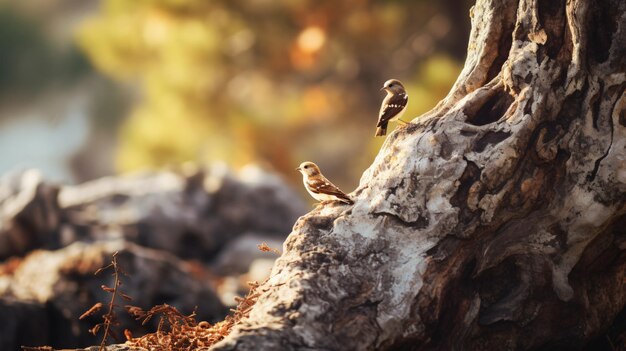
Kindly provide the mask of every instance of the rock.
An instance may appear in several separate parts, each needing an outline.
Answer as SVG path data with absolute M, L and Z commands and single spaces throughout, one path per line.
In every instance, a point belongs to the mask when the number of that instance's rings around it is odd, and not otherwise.
M 41 174 L 35 170 L 26 171 L 10 173 L 0 178 L 0 261 L 15 255 L 22 255 L 35 248 L 42 247 L 58 247 L 58 239 L 56 230 L 59 224 L 60 214 L 57 202 L 58 186 L 44 183 Z
M 46 341 L 54 347 L 73 347 L 98 343 L 99 339 L 88 334 L 87 330 L 100 321 L 99 315 L 79 322 L 78 317 L 95 303 L 108 301 L 109 295 L 101 290 L 100 285 L 112 286 L 111 275 L 93 276 L 93 272 L 108 262 L 113 252 L 119 251 L 118 260 L 130 277 L 124 279 L 123 292 L 138 299 L 131 304 L 147 309 L 165 302 L 188 314 L 198 305 L 197 316 L 199 320 L 215 321 L 224 317 L 226 312 L 209 282 L 216 279 L 202 265 L 183 262 L 177 256 L 204 262 L 219 262 L 219 272 L 242 274 L 247 272 L 251 262 L 258 257 L 277 257 L 274 253 L 262 253 L 256 246 L 266 241 L 276 248 L 291 229 L 291 225 L 306 209 L 301 199 L 281 178 L 254 166 L 245 167 L 237 175 L 219 163 L 205 170 L 187 168 L 179 172 L 157 172 L 105 178 L 75 186 L 59 186 L 46 183 L 37 171 L 32 170 L 10 174 L 0 178 L 0 260 L 6 261 L 0 267 L 0 296 L 14 301 L 11 314 L 22 313 L 21 303 L 41 309 L 45 312 L 42 325 L 47 328 Z M 122 310 L 119 314 L 122 325 L 139 335 L 155 324 L 142 327 Z M 15 335 L 6 338 L 8 345 L 21 337 L 14 324 L 0 325 L 0 332 Z M 238 252 L 234 261 L 214 257 L 227 244 L 229 253 Z M 256 237 L 250 233 L 264 233 Z
M 291 223 L 305 211 L 302 201 L 280 178 L 252 166 L 247 167 L 237 176 L 224 167 L 216 165 L 206 171 L 195 170 L 184 175 L 168 172 L 112 178 L 105 178 L 73 187 L 64 187 L 61 191 L 59 201 L 67 219 L 62 228 L 64 242 L 116 237 L 123 237 L 144 246 L 168 251 L 180 257 L 208 260 L 228 242 L 249 231 L 263 232 L 278 238 L 286 237 L 291 228 Z
M 20 301 L 10 298 L 0 298 L 0 315 L 2 319 L 0 331 L 0 350 L 19 350 L 21 346 L 43 346 L 48 344 L 51 340 L 50 327 L 45 307 L 37 303 Z
M 148 309 L 156 305 L 166 303 L 175 307 L 185 314 L 191 314 L 197 305 L 197 319 L 213 322 L 222 319 L 226 311 L 216 296 L 206 276 L 198 276 L 198 270 L 170 254 L 150 249 L 143 248 L 135 244 L 122 241 L 87 243 L 76 243 L 56 251 L 36 251 L 26 257 L 10 276 L 2 279 L 10 279 L 10 284 L 0 284 L 3 289 L 0 295 L 23 301 L 32 301 L 40 306 L 45 306 L 50 337 L 49 342 L 53 347 L 74 347 L 97 344 L 100 338 L 89 335 L 87 331 L 101 320 L 100 313 L 81 321 L 78 317 L 97 302 L 108 303 L 111 294 L 102 291 L 101 285 L 114 286 L 111 272 L 105 272 L 95 276 L 94 272 L 109 262 L 113 253 L 119 251 L 117 258 L 120 266 L 129 275 L 122 278 L 121 291 L 136 299 L 132 301 L 118 301 L 122 305 L 129 304 Z M 137 336 L 147 331 L 125 311 L 119 311 L 117 314 L 122 326 L 115 328 L 119 331 L 128 328 Z
M 269 278 L 270 274 L 275 262 L 275 259 L 259 258 L 254 260 L 250 266 L 249 273 L 248 271 L 247 278 L 251 281 L 262 282 Z
M 259 232 L 282 239 L 291 231 L 291 225 L 306 209 L 300 197 L 279 177 L 254 166 L 244 167 L 237 175 L 219 163 L 204 170 L 189 168 L 177 173 L 168 171 L 104 178 L 74 186 L 58 186 L 45 183 L 38 172 L 33 170 L 10 174 L 0 178 L 0 260 L 16 255 L 22 255 L 36 248 L 53 249 L 65 246 L 77 241 L 89 242 L 122 237 L 146 247 L 166 250 L 180 257 L 193 258 L 207 261 L 231 240 L 247 232 Z
M 250 288 L 250 282 L 262 282 L 266 280 L 270 274 L 275 261 L 276 257 L 271 258 L 255 258 L 249 265 L 248 272 L 242 274 L 226 276 L 218 280 L 217 287 L 217 292 L 220 299 L 223 304 L 230 307 L 235 307 L 237 304 L 237 297 L 241 297 L 246 295 Z
M 253 262 L 258 259 L 269 259 L 273 261 L 278 257 L 277 253 L 270 251 L 265 253 L 259 249 L 259 244 L 266 243 L 270 248 L 280 250 L 282 249 L 282 240 L 273 236 L 254 233 L 247 233 L 229 242 L 219 253 L 211 266 L 215 272 L 221 275 L 225 275 L 242 274 L 248 272 Z

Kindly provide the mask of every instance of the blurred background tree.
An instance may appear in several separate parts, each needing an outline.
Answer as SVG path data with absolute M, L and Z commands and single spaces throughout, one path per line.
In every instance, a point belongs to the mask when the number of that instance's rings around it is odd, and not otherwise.
M 468 34 L 470 0 L 423 1 L 325 0 L 292 0 L 288 1 L 244 0 L 34 0 L 20 1 L 0 0 L 0 173 L 16 167 L 39 167 L 49 179 L 78 182 L 118 172 L 174 165 L 188 161 L 201 163 L 221 159 L 236 167 L 254 161 L 283 172 L 293 183 L 300 180 L 293 168 L 303 160 L 316 161 L 330 178 L 347 191 L 351 191 L 385 139 L 373 137 L 384 81 L 392 77 L 405 81 L 410 97 L 408 117 L 415 117 L 431 108 L 447 92 L 462 65 Z
M 98 9 L 98 0 L 28 0 L 22 1 L 0 0 L 0 175 L 15 169 L 35 167 L 42 170 L 48 179 L 67 182 L 82 181 L 113 173 L 114 169 L 111 158 L 119 124 L 126 117 L 130 94 L 118 84 L 94 70 L 85 54 L 76 44 L 76 30 L 85 18 L 94 15 Z
M 356 185 L 363 170 L 371 162 L 384 138 L 373 138 L 379 105 L 384 95 L 379 90 L 385 80 L 394 77 L 404 81 L 411 96 L 407 116 L 414 117 L 428 110 L 447 93 L 461 67 L 469 26 L 469 1 L 427 1 L 317 0 L 281 1 L 259 0 L 103 0 L 97 15 L 86 22 L 80 31 L 79 42 L 95 66 L 108 75 L 135 88 L 139 97 L 129 117 L 122 124 L 115 160 L 118 171 L 157 167 L 188 161 L 225 160 L 236 167 L 252 161 L 267 164 L 296 179 L 293 167 L 305 159 L 317 162 L 329 177 L 349 191 Z

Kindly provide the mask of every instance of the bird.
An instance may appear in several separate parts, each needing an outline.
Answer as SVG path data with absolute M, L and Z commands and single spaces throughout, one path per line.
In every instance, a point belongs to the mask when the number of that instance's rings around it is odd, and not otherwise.
M 408 95 L 402 83 L 396 79 L 391 79 L 386 81 L 380 91 L 386 91 L 387 94 L 381 105 L 375 136 L 386 136 L 387 126 L 389 122 L 399 120 L 406 124 L 406 122 L 400 119 L 406 109 L 408 102 Z
M 343 192 L 326 178 L 321 172 L 318 166 L 312 162 L 307 161 L 302 163 L 295 169 L 303 175 L 303 183 L 305 188 L 314 199 L 323 203 L 330 201 L 339 201 L 348 204 L 353 204 L 354 202 Z

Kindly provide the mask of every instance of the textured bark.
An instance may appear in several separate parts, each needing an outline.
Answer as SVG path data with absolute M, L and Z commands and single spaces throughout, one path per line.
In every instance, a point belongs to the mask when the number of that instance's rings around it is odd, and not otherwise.
M 284 250 L 247 321 L 214 348 L 218 350 L 301 349 L 351 350 L 386 349 L 439 350 L 453 349 L 482 350 L 576 349 L 605 333 L 626 303 L 626 93 L 626 2 L 619 0 L 479 0 L 471 11 L 472 27 L 465 67 L 448 96 L 430 112 L 392 133 L 353 194 L 356 205 L 326 204 L 299 219 L 284 246 Z

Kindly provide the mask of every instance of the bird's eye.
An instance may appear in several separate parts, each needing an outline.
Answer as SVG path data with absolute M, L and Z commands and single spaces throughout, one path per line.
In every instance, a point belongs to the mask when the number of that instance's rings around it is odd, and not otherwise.
M 388 87 L 391 88 L 393 84 L 389 84 Z
M 307 169 L 310 167 L 307 165 L 305 165 L 304 168 Z

